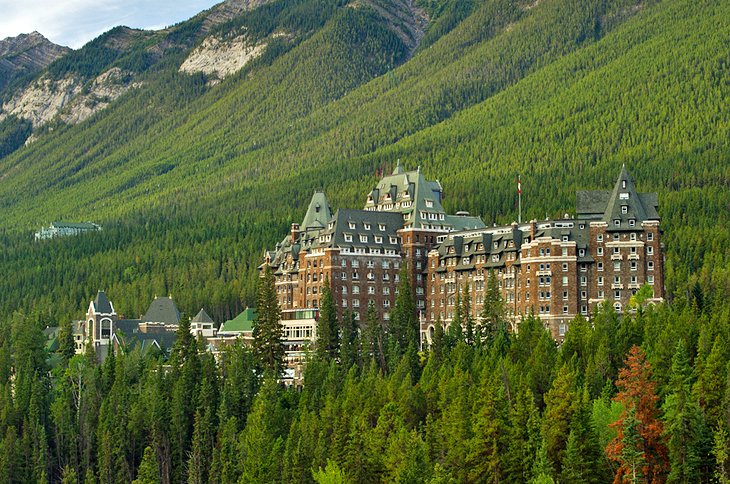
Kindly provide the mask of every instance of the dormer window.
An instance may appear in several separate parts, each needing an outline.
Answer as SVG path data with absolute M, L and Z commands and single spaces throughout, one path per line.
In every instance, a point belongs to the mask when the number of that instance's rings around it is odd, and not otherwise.
M 619 196 L 620 200 L 628 200 L 630 197 L 629 193 L 627 192 L 621 192 Z
M 344 238 L 345 242 L 352 242 L 353 239 L 351 234 L 344 234 Z
M 431 200 L 425 200 L 426 207 L 431 208 L 433 207 L 433 201 Z
M 621 213 L 623 214 L 627 214 L 628 212 L 628 206 L 624 205 L 622 205 L 621 208 Z
M 368 239 L 367 235 L 361 234 L 359 238 L 360 242 L 363 243 L 367 243 Z
M 357 225 L 353 222 L 348 222 L 348 225 L 351 230 L 355 230 L 356 226 Z
M 625 188 L 627 187 L 627 182 L 626 180 L 622 180 L 622 188 L 626 189 Z
M 614 225 L 617 227 L 621 226 L 620 225 L 620 221 L 621 220 L 618 219 L 614 220 Z
M 364 223 L 364 229 L 367 230 L 371 230 L 371 224 L 367 223 Z
M 379 230 L 381 231 L 385 231 L 386 229 L 386 228 L 385 224 L 381 224 L 383 223 L 379 224 Z
M 634 219 L 630 219 L 629 221 L 629 225 L 630 227 L 634 227 L 635 225 L 635 221 Z

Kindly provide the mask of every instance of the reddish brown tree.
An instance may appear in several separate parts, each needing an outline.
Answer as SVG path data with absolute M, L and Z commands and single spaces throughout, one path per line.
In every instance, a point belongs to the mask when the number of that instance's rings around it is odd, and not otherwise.
M 618 419 L 611 426 L 617 429 L 617 437 L 607 445 L 606 452 L 609 458 L 619 464 L 614 480 L 614 484 L 634 482 L 659 483 L 665 482 L 668 470 L 668 452 L 663 440 L 663 426 L 658 416 L 656 384 L 652 379 L 651 365 L 647 362 L 644 351 L 633 345 L 625 362 L 626 366 L 620 371 L 616 385 L 619 391 L 614 399 L 624 405 L 624 410 Z

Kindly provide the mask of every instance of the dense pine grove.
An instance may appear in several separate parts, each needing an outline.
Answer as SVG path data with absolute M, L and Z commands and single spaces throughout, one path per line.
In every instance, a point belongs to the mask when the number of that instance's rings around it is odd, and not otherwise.
M 630 481 L 725 482 L 730 478 L 730 374 L 730 243 L 729 2 L 678 0 L 420 0 L 431 19 L 419 47 L 411 51 L 370 1 L 278 0 L 214 28 L 214 34 L 233 35 L 246 29 L 255 40 L 283 31 L 260 58 L 216 86 L 205 76 L 177 72 L 188 50 L 202 40 L 204 22 L 198 17 L 157 35 L 116 29 L 48 69 L 50 74 L 91 76 L 113 65 L 139 73 L 144 84 L 77 127 L 51 123 L 24 147 L 31 126 L 12 116 L 0 122 L 0 436 L 0 482 L 313 482 L 608 482 L 618 475 Z M 50 359 L 41 330 L 80 318 L 95 291 L 103 288 L 123 316 L 138 317 L 156 295 L 173 295 L 186 321 L 202 306 L 219 323 L 257 302 L 261 256 L 299 222 L 313 190 L 324 189 L 335 207 L 361 207 L 379 169 L 391 169 L 397 159 L 443 183 L 447 211 L 468 210 L 490 223 L 508 223 L 516 218 L 516 177 L 521 174 L 525 219 L 572 214 L 576 189 L 608 189 L 625 162 L 640 191 L 657 191 L 664 235 L 668 303 L 618 318 L 608 307 L 589 321 L 575 320 L 559 349 L 536 320 L 527 320 L 516 335 L 504 332 L 497 298 L 491 298 L 483 328 L 465 320 L 464 332 L 437 332 L 437 344 L 424 354 L 416 351 L 408 298 L 400 298 L 390 328 L 371 315 L 358 333 L 354 320 L 326 315 L 328 344 L 313 353 L 302 392 L 279 387 L 260 362 L 261 350 L 233 347 L 219 366 L 183 328 L 170 358 L 133 351 L 94 365 L 91 355 L 73 356 L 66 345 Z M 36 243 L 31 231 L 58 219 L 102 223 L 103 232 Z M 122 35 L 128 50 L 110 51 L 103 40 Z M 159 57 L 150 46 L 163 41 L 172 47 Z
M 579 316 L 572 322 L 560 348 L 535 316 L 523 321 L 518 334 L 508 334 L 499 296 L 488 298 L 482 325 L 463 321 L 466 330 L 437 331 L 431 350 L 417 353 L 418 330 L 404 272 L 393 317 L 386 328 L 371 315 L 360 332 L 353 330 L 352 317 L 344 316 L 310 356 L 302 389 L 285 388 L 276 383 L 282 349 L 273 277 L 266 275 L 259 283 L 259 324 L 253 348 L 237 344 L 226 349 L 219 366 L 184 321 L 170 356 L 134 350 L 113 354 L 99 366 L 91 349 L 85 355 L 73 355 L 73 340 L 63 340 L 50 370 L 41 324 L 18 312 L 0 328 L 0 431 L 0 475 L 4 482 L 323 482 L 576 482 L 714 482 L 730 480 L 730 390 L 729 371 L 730 305 L 724 298 L 700 307 L 695 299 L 647 307 L 638 296 L 634 311 L 619 318 L 607 304 L 589 322 Z M 462 300 L 460 319 L 470 314 L 468 300 Z

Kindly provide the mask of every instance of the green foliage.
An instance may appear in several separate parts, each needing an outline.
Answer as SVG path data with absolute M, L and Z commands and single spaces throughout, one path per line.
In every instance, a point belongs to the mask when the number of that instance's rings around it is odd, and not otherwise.
M 274 279 L 270 266 L 266 266 L 260 283 L 256 306 L 257 310 L 253 333 L 254 341 L 254 351 L 262 368 L 276 377 L 282 374 L 284 362 L 284 350 L 282 342 L 283 330 L 280 324 L 280 312 Z

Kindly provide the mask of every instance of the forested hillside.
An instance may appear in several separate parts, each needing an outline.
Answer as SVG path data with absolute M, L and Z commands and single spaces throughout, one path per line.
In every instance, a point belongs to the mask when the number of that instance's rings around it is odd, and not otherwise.
M 249 11 L 214 10 L 157 34 L 116 28 L 39 75 L 92 77 L 112 67 L 130 71 L 137 85 L 76 126 L 55 120 L 32 135 L 30 123 L 14 116 L 0 122 L 0 453 L 0 480 L 86 482 L 272 482 L 609 482 L 617 473 L 677 482 L 728 482 L 730 442 L 728 359 L 730 355 L 730 117 L 730 3 L 705 0 L 403 0 L 274 0 Z M 67 339 L 50 367 L 41 330 L 48 325 L 64 325 L 81 316 L 95 291 L 104 288 L 120 314 L 136 318 L 156 295 L 172 295 L 187 319 L 202 306 L 219 323 L 255 302 L 260 258 L 302 217 L 313 190 L 324 189 L 334 207 L 361 207 L 380 170 L 390 170 L 398 160 L 443 183 L 447 211 L 468 210 L 490 224 L 516 220 L 516 178 L 521 175 L 524 219 L 574 212 L 576 190 L 610 188 L 624 162 L 641 192 L 657 191 L 666 251 L 667 303 L 618 318 L 606 307 L 590 321 L 574 320 L 560 349 L 536 319 L 528 319 L 514 336 L 495 324 L 480 342 L 457 334 L 440 335 L 432 351 L 417 355 L 413 344 L 384 341 L 387 354 L 378 354 L 374 340 L 389 336 L 371 319 L 358 337 L 344 320 L 340 352 L 310 363 L 302 393 L 276 387 L 247 348 L 232 348 L 218 373 L 211 357 L 182 329 L 170 359 L 134 351 L 95 365 L 89 355 L 72 357 Z M 246 34 L 249 42 L 267 42 L 262 54 L 223 80 L 179 71 L 187 55 L 212 34 L 225 39 Z M 104 231 L 63 239 L 33 242 L 32 231 L 57 219 L 101 223 Z

